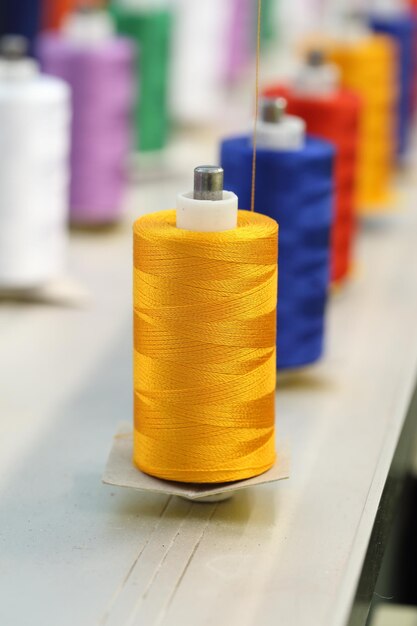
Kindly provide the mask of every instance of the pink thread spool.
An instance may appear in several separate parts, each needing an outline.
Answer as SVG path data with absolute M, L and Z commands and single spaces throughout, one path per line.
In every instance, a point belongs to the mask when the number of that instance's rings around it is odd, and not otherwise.
M 255 49 L 255 15 L 254 6 L 252 0 L 231 0 L 230 31 L 230 39 L 229 54 L 226 66 L 226 82 L 232 83 L 238 80 L 246 70 L 249 64 Z
M 114 36 L 107 29 L 107 21 L 93 23 L 96 17 L 93 12 L 74 16 L 77 22 L 76 28 L 59 34 L 44 34 L 39 38 L 38 49 L 42 69 L 47 73 L 62 78 L 71 86 L 73 111 L 71 161 L 70 210 L 71 221 L 78 224 L 102 224 L 111 223 L 119 219 L 123 206 L 127 180 L 126 167 L 131 141 L 131 112 L 133 101 L 133 72 L 134 50 L 129 41 Z M 74 36 L 81 23 L 80 37 Z M 90 25 L 85 20 L 91 20 Z

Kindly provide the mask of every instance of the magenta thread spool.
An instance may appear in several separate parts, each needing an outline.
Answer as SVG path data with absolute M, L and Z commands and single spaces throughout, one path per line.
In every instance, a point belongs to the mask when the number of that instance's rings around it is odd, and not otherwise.
M 229 57 L 226 66 L 226 82 L 233 83 L 239 79 L 248 67 L 255 48 L 255 32 L 254 25 L 255 15 L 254 6 L 252 0 L 231 0 L 231 19 Z
M 38 42 L 38 52 L 42 69 L 48 74 L 64 79 L 71 86 L 73 111 L 71 161 L 70 218 L 73 223 L 97 225 L 115 222 L 120 216 L 123 206 L 127 180 L 126 168 L 131 142 L 131 112 L 133 104 L 133 77 L 134 49 L 129 41 L 113 36 L 110 18 L 101 11 L 82 11 L 70 17 L 66 28 L 59 34 L 42 34 Z

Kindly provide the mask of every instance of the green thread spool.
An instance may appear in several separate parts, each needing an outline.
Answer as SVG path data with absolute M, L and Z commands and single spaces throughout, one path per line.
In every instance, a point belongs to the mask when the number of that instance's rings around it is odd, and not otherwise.
M 272 42 L 277 38 L 276 26 L 275 13 L 275 6 L 278 0 L 262 0 L 261 25 L 261 46 L 265 47 Z
M 135 118 L 135 146 L 141 151 L 161 150 L 166 144 L 169 128 L 168 103 L 168 88 L 169 64 L 172 23 L 172 16 L 169 10 L 162 8 L 158 9 L 127 7 L 113 4 L 110 9 L 115 20 L 118 32 L 132 39 L 136 44 L 138 49 L 136 106 L 134 114 Z

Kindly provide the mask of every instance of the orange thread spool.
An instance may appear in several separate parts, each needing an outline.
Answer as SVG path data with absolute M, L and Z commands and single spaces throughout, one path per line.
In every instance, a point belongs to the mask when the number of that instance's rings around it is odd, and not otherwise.
M 274 423 L 275 383 L 275 363 L 278 226 L 275 221 L 257 213 L 239 211 L 237 228 L 221 232 L 191 232 L 176 227 L 176 213 L 172 210 L 149 215 L 136 220 L 134 227 L 134 461 L 139 469 L 159 478 L 183 482 L 204 483 L 228 482 L 255 476 L 269 469 L 275 462 Z
M 384 209 L 391 200 L 391 181 L 394 167 L 396 139 L 395 127 L 397 91 L 395 61 L 395 48 L 390 39 L 384 36 L 374 35 L 351 42 L 337 42 L 330 47 L 329 56 L 340 67 L 343 86 L 357 92 L 363 102 L 360 118 L 360 130 L 358 160 L 357 201 L 361 214 L 375 213 Z

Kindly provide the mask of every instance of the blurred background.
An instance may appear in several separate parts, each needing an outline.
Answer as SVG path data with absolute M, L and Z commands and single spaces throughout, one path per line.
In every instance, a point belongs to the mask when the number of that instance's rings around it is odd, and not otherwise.
M 192 168 L 204 162 L 219 163 L 221 139 L 232 134 L 251 135 L 254 122 L 258 3 L 254 0 L 113 0 L 109 2 L 73 0 L 2 0 L 0 10 L 0 269 L 2 357 L 9 376 L 3 402 L 18 409 L 3 462 L 11 469 L 27 438 L 27 450 L 48 421 L 48 407 L 70 391 L 80 376 L 88 379 L 106 344 L 115 343 L 123 320 L 123 355 L 118 353 L 115 380 L 108 381 L 108 395 L 129 397 L 121 402 L 125 414 L 130 415 L 130 354 L 129 334 L 131 307 L 131 224 L 141 214 L 175 206 L 176 192 L 192 189 Z M 353 92 L 361 108 L 359 162 L 351 192 L 354 222 L 344 280 L 355 280 L 355 243 L 362 216 L 392 215 L 401 205 L 404 189 L 416 189 L 415 114 L 417 103 L 417 2 L 413 0 L 262 0 L 260 31 L 260 93 L 285 91 L 290 109 L 298 80 L 309 85 L 311 67 L 324 66 L 324 85 L 337 79 L 342 87 Z M 401 508 L 376 589 L 372 622 L 376 626 L 417 624 L 417 462 L 407 473 L 406 504 Z M 24 417 L 29 409 L 24 399 L 17 400 L 16 371 L 20 371 L 20 385 L 37 397 L 39 418 L 28 425 Z M 80 369 L 72 351 L 76 345 L 87 354 Z M 313 50 L 323 55 L 318 62 L 308 55 Z M 320 127 L 314 134 L 325 137 L 327 133 Z

